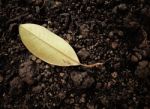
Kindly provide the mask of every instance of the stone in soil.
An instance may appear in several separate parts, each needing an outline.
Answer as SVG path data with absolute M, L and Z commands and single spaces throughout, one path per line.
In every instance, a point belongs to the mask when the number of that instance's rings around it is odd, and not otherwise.
M 86 101 L 85 95 L 86 96 L 87 95 L 83 94 L 80 99 L 79 102 L 81 103 L 85 103 Z
M 138 60 L 137 56 L 133 55 L 131 57 L 131 61 L 134 62 L 138 62 Z
M 69 42 L 73 39 L 71 35 L 72 34 L 67 34 L 66 37 Z
M 121 11 L 126 11 L 127 9 L 127 5 L 125 4 L 120 4 L 119 6 L 118 4 L 118 9 Z
M 142 59 L 142 55 L 138 52 L 135 52 L 135 54 L 139 61 L 140 60 Z
M 114 72 L 110 74 L 113 76 L 111 77 L 116 78 L 118 74 L 116 73 L 118 72 Z
M 111 46 L 114 50 L 115 49 L 118 47 L 118 43 L 116 42 L 112 42 Z
M 111 31 L 109 33 L 109 37 L 113 37 L 114 33 L 115 32 Z

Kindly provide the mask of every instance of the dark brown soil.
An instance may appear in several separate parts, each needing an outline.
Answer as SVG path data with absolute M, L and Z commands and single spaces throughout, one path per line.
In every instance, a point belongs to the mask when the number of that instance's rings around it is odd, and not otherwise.
M 61 0 L 13 0 L 0 0 L 0 109 L 77 109 L 150 109 L 150 30 L 150 0 Z M 81 62 L 89 64 L 100 62 L 105 62 L 104 66 L 97 68 L 84 68 L 79 66 L 77 67 L 60 67 L 49 65 L 32 55 L 24 46 L 19 38 L 18 27 L 20 23 L 34 23 L 42 25 L 68 41 L 75 50 Z

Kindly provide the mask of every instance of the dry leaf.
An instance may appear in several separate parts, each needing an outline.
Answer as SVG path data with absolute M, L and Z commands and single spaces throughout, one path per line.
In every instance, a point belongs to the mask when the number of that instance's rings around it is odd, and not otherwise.
M 47 29 L 39 25 L 35 24 L 21 24 L 19 27 L 19 32 L 21 39 L 23 43 L 27 48 L 30 52 L 42 60 L 50 64 L 61 66 L 70 66 L 81 65 L 77 56 L 75 52 L 71 46 L 63 39 L 55 34 L 51 32 Z

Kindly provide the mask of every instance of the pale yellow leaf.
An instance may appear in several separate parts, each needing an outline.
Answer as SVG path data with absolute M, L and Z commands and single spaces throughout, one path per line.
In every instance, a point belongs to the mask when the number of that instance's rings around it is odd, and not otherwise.
M 35 24 L 21 24 L 19 27 L 19 32 L 21 39 L 23 43 L 27 48 L 30 52 L 42 60 L 50 64 L 61 66 L 70 66 L 81 65 L 77 56 L 75 52 L 71 46 L 63 39 L 55 34 L 51 32 L 47 29 L 39 25 Z

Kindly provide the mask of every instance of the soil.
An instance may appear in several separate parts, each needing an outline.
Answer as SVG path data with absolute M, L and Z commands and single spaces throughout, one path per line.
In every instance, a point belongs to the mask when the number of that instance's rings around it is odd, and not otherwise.
M 150 32 L 150 0 L 0 0 L 0 109 L 121 109 L 150 109 Z M 18 32 L 18 26 L 23 23 L 35 23 L 43 26 L 47 28 L 63 38 L 73 47 L 82 63 L 90 64 L 100 62 L 104 62 L 103 66 L 96 68 L 84 68 L 80 66 L 74 67 L 60 67 L 47 64 L 30 53 L 21 42 Z

